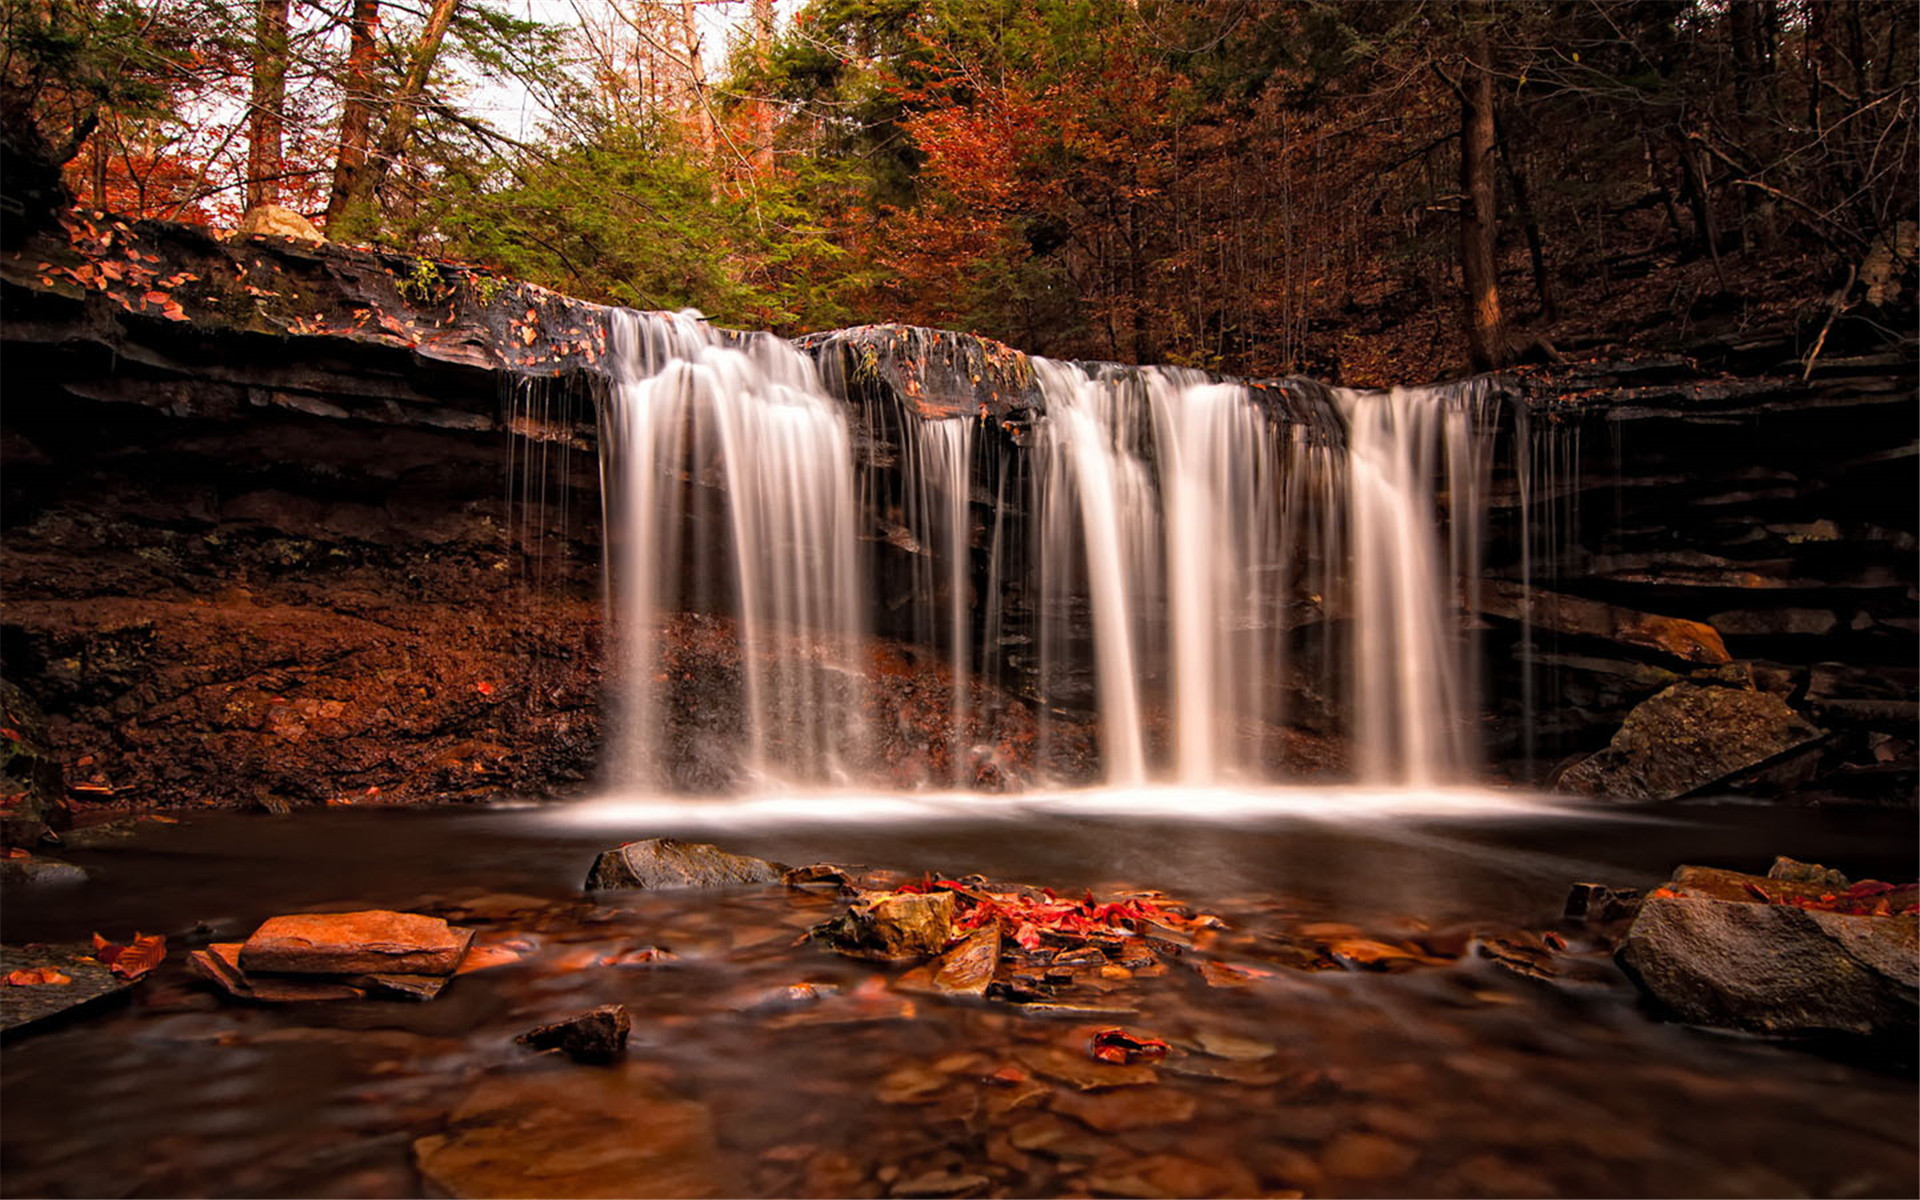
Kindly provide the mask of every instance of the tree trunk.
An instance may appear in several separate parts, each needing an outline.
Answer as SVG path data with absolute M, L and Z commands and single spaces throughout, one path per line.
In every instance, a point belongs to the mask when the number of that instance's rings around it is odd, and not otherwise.
M 350 38 L 339 146 L 326 216 L 330 233 L 333 226 L 346 211 L 358 177 L 365 168 L 370 139 L 373 103 L 373 77 L 379 16 L 379 0 L 354 0 L 350 22 Z
M 1495 241 L 1497 222 L 1494 172 L 1495 136 L 1490 52 L 1486 24 L 1492 17 L 1487 0 L 1472 0 L 1466 7 L 1468 27 L 1468 65 L 1460 86 L 1461 114 L 1460 161 L 1460 248 L 1466 307 L 1465 324 L 1470 361 L 1475 371 L 1494 370 L 1506 360 L 1506 332 L 1498 291 Z
M 279 202 L 284 168 L 282 137 L 284 120 L 285 83 L 288 63 L 289 0 L 257 0 L 254 56 L 249 117 L 249 153 L 246 201 L 248 208 Z
M 1496 123 L 1499 159 L 1507 177 L 1517 213 L 1521 220 L 1528 247 L 1534 283 L 1542 309 L 1542 316 L 1549 325 L 1559 321 L 1557 304 L 1545 260 L 1543 238 L 1525 175 L 1520 169 L 1509 141 Z
M 701 54 L 701 43 L 694 0 L 681 0 L 682 34 L 689 114 L 693 121 L 698 144 L 709 159 L 713 158 L 717 145 L 716 131 L 707 95 L 707 86 Z
M 753 0 L 752 8 L 753 30 L 756 62 L 761 78 L 756 91 L 765 93 L 769 86 L 767 71 L 770 64 L 774 27 L 774 0 Z M 771 169 L 773 160 L 774 121 L 772 107 L 763 94 L 758 94 L 750 102 L 755 135 L 753 160 L 756 171 L 763 174 Z
M 387 121 L 375 149 L 355 173 L 342 210 L 357 208 L 370 201 L 379 184 L 407 150 L 420 103 L 434 62 L 458 6 L 459 0 L 433 0 L 426 24 L 410 56 L 408 70 L 399 87 L 389 100 Z

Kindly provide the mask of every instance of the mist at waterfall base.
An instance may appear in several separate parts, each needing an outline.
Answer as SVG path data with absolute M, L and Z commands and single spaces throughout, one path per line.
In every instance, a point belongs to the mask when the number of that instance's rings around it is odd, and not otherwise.
M 1478 652 L 1464 619 L 1477 578 L 1499 403 L 1486 381 L 1369 393 L 1295 383 L 1278 395 L 1190 370 L 1029 361 L 1037 402 L 1025 421 L 1000 421 L 962 401 L 979 367 L 947 360 L 921 331 L 896 330 L 808 355 L 774 336 L 715 331 L 697 316 L 616 312 L 601 430 L 608 608 L 616 646 L 602 796 L 566 811 L 581 823 L 671 822 L 676 828 L 764 827 L 769 822 L 982 820 L 1049 812 L 1243 821 L 1270 815 L 1478 814 L 1556 811 L 1531 794 L 1477 785 Z M 871 684 L 890 654 L 881 624 L 929 656 L 940 710 L 918 731 Z M 1350 750 L 1345 770 L 1302 777 L 1285 758 L 1287 728 L 1298 719 L 1332 729 Z M 688 613 L 702 617 L 699 635 L 731 643 L 726 674 L 671 664 L 668 639 L 686 636 Z M 897 386 L 862 390 L 841 364 L 873 365 L 880 344 Z M 910 564 L 895 593 L 880 595 L 874 562 L 881 553 Z M 1092 753 L 1062 770 L 1057 748 L 1075 737 Z

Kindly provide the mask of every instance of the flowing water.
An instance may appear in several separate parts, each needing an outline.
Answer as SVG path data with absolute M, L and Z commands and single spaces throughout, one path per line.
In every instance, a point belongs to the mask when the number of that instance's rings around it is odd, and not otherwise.
M 555 822 L 552 809 L 197 814 L 71 855 L 94 879 L 51 891 L 7 883 L 4 898 L 9 942 L 165 931 L 173 954 L 128 1002 L 8 1044 L 0 1084 L 0 1153 L 7 1196 L 410 1196 L 434 1193 L 415 1164 L 450 1137 L 489 1163 L 464 1194 L 885 1196 L 933 1172 L 966 1178 L 965 1195 L 1899 1195 L 1913 1186 L 1918 1110 L 1911 1073 L 1872 1070 L 1761 1041 L 1665 1025 L 1637 1009 L 1632 985 L 1572 932 L 1559 983 L 1517 978 L 1476 954 L 1400 973 L 1289 970 L 1260 957 L 1287 938 L 1336 923 L 1388 940 L 1552 926 L 1570 878 L 1645 885 L 1709 845 L 1708 861 L 1751 866 L 1784 845 L 1865 873 L 1911 870 L 1911 816 L 1735 806 L 1579 816 L 1380 803 L 1368 821 L 1334 793 L 1293 813 L 1102 815 L 1039 804 L 996 816 L 991 799 L 941 805 L 942 819 L 874 808 L 829 825 L 725 801 Z M 1086 1058 L 1088 1018 L 1045 1020 L 993 1003 L 938 1000 L 891 988 L 900 969 L 848 959 L 795 938 L 844 904 L 828 893 L 773 888 L 580 894 L 580 882 L 598 849 L 643 834 L 703 838 L 796 864 L 824 859 L 1078 888 L 1162 889 L 1228 922 L 1210 953 L 1266 973 L 1222 987 L 1175 958 L 1161 975 L 1106 982 L 1134 1016 L 1090 1018 L 1174 1043 L 1151 1083 L 1082 1092 L 1074 1081 L 1106 1068 Z M 517 962 L 456 978 L 439 1000 L 257 1006 L 225 1001 L 183 967 L 185 949 L 241 937 L 273 913 L 369 907 L 435 912 L 525 953 Z M 633 1040 L 622 1064 L 588 1067 L 512 1044 L 523 1029 L 607 1002 L 633 1011 Z M 676 957 L 640 962 L 645 946 Z
M 1381 393 L 1293 386 L 1293 403 L 1197 371 L 1029 361 L 1038 401 L 1018 472 L 960 397 L 980 379 L 978 363 L 921 355 L 869 424 L 896 447 L 882 467 L 856 464 L 846 381 L 823 382 L 808 358 L 769 337 L 716 334 L 693 317 L 619 313 L 604 418 L 611 587 L 622 650 L 612 783 L 641 791 L 672 778 L 657 637 L 663 615 L 678 610 L 730 613 L 742 662 L 746 786 L 864 782 L 857 741 L 869 721 L 860 689 L 821 684 L 821 661 L 856 674 L 858 638 L 887 619 L 945 666 L 945 786 L 969 786 L 977 681 L 1004 679 L 1006 646 L 1032 644 L 1037 662 L 1031 693 L 1044 726 L 1065 720 L 1091 727 L 1100 747 L 1096 781 L 1110 787 L 1260 785 L 1287 781 L 1272 754 L 1303 680 L 1349 735 L 1357 781 L 1423 787 L 1471 780 L 1477 763 L 1475 648 L 1462 629 L 1477 579 L 1498 406 L 1486 382 Z M 878 538 L 914 558 L 905 618 L 877 610 L 867 544 Z M 855 470 L 899 475 L 855 489 Z M 1010 615 L 1006 595 L 1027 600 Z

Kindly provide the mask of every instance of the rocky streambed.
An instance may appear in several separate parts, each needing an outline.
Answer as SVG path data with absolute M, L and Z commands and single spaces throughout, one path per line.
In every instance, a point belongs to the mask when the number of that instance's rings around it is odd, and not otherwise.
M 1701 933 L 1641 917 L 1679 905 L 1734 906 L 1782 926 L 1898 921 L 1907 893 L 1856 883 L 1858 877 L 1911 878 L 1911 818 L 1903 813 L 1683 806 L 1607 815 L 1542 807 L 1536 814 L 1179 820 L 1055 815 L 929 818 L 906 826 L 735 822 L 716 807 L 599 825 L 573 811 L 346 811 L 284 818 L 213 813 L 98 832 L 67 855 L 86 878 L 7 876 L 5 941 L 48 948 L 162 934 L 168 957 L 93 1007 L 12 1031 L 0 1091 L 0 1152 L 10 1193 L 42 1195 L 1675 1195 L 1893 1194 L 1911 1184 L 1917 1155 L 1910 1032 L 1886 1037 L 1808 1043 L 1709 1030 L 1723 1021 L 1654 998 L 1655 957 L 1621 948 Z M 328 1001 L 237 996 L 191 963 L 223 946 L 255 980 L 329 979 L 352 994 Z M 431 1000 L 366 985 L 366 972 L 398 964 L 441 981 Z M 1780 847 L 1857 877 L 1765 878 Z M 1566 916 L 1570 882 L 1602 881 L 1575 916 Z M 373 959 L 349 944 L 368 928 L 393 945 Z

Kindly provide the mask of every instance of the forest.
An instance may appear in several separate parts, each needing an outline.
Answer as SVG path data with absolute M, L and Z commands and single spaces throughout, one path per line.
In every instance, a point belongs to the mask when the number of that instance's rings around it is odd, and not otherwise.
M 537 5 L 484 0 L 5 0 L 4 114 L 13 173 L 51 163 L 76 201 L 98 211 L 225 226 L 264 202 L 304 214 L 331 240 L 486 266 L 582 298 L 646 309 L 698 308 L 717 322 L 785 334 L 891 320 L 970 331 L 1050 356 L 1190 365 L 1253 377 L 1305 373 L 1333 382 L 1380 384 L 1462 373 L 1658 333 L 1773 322 L 1803 327 L 1806 344 L 1841 309 L 1872 319 L 1913 285 L 1917 39 L 1910 5 L 1891 0 L 1564 0 L 1544 4 L 1193 0 L 751 0 L 575 0 Z

